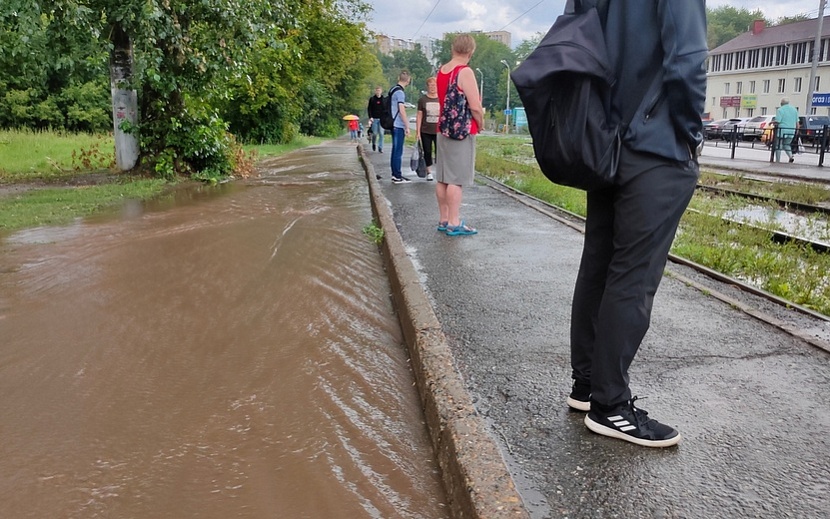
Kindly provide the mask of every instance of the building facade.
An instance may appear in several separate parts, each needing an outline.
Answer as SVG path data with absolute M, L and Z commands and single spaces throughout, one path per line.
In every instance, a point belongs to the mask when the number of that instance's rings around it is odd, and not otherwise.
M 787 97 L 800 114 L 805 114 L 811 89 L 809 84 L 818 23 L 818 18 L 779 26 L 766 27 L 763 21 L 755 21 L 751 30 L 710 51 L 707 63 L 707 89 L 706 112 L 714 119 L 774 114 L 780 103 L 781 98 Z M 824 18 L 818 54 L 818 65 L 813 93 L 830 92 L 830 16 Z M 811 114 L 830 115 L 830 109 L 820 102 L 814 104 Z

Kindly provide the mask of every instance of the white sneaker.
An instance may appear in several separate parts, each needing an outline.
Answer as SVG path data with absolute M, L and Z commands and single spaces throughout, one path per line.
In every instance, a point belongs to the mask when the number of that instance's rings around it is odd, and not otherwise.
M 434 179 L 432 173 L 428 173 L 426 177 L 426 180 L 429 181 L 433 181 Z

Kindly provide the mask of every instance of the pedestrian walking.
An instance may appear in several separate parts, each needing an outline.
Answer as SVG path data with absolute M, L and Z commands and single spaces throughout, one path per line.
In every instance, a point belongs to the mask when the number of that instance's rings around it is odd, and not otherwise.
M 636 404 L 629 386 L 629 369 L 650 324 L 653 302 L 680 218 L 692 196 L 698 177 L 697 147 L 702 141 L 701 114 L 704 110 L 706 78 L 704 63 L 707 56 L 705 0 L 659 0 L 648 2 L 637 0 L 599 1 L 606 45 L 616 81 L 612 88 L 611 117 L 617 121 L 631 120 L 623 134 L 617 174 L 611 187 L 588 191 L 584 246 L 574 292 L 571 323 L 571 356 L 573 387 L 567 402 L 571 408 L 588 412 L 583 422 L 595 433 L 650 447 L 665 447 L 677 444 L 681 437 L 677 430 L 652 418 Z M 569 0 L 565 12 L 573 12 L 579 1 Z
M 794 138 L 798 124 L 798 116 L 797 109 L 789 104 L 789 99 L 785 97 L 781 99 L 779 108 L 777 109 L 775 119 L 777 122 L 777 134 L 775 150 L 775 162 L 781 162 L 781 151 L 783 150 L 788 157 L 789 163 L 793 163 L 795 159 L 792 150 L 791 144 Z
M 435 165 L 436 195 L 439 208 L 439 218 L 438 231 L 444 231 L 449 236 L 475 235 L 478 231 L 461 220 L 460 212 L 463 186 L 473 186 L 475 161 L 475 139 L 479 127 L 483 127 L 483 109 L 475 75 L 468 65 L 476 47 L 475 39 L 470 34 L 460 34 L 454 38 L 451 49 L 452 55 L 451 60 L 440 67 L 436 79 L 437 91 L 440 107 L 439 127 L 447 122 L 447 105 L 454 102 L 452 98 L 462 96 L 466 99 L 466 105 L 470 111 L 465 115 L 466 110 L 456 110 L 460 105 L 451 107 L 452 115 L 461 117 L 464 121 L 458 120 L 450 125 L 454 129 L 464 125 L 463 135 L 447 136 L 443 131 L 437 135 L 437 161 Z
M 371 137 L 371 143 L 373 151 L 383 152 L 384 136 L 384 130 L 380 125 L 380 119 L 383 112 L 383 88 L 380 86 L 376 86 L 374 93 L 369 99 L 367 109 L 369 120 L 369 128 L 368 133 Z

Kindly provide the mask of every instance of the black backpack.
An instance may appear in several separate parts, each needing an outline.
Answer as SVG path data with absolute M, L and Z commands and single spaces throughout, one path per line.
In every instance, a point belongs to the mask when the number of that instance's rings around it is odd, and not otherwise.
M 403 88 L 399 85 L 396 85 L 390 89 L 387 95 L 382 98 L 381 107 L 382 107 L 380 119 L 380 125 L 385 130 L 392 130 L 394 127 L 394 123 L 396 116 L 392 115 L 391 103 L 393 93 Z
M 591 190 L 611 185 L 617 171 L 622 132 L 627 125 L 610 122 L 611 88 L 615 80 L 609 61 L 603 33 L 602 20 L 607 13 L 607 0 L 578 0 L 576 13 L 560 15 L 539 45 L 511 75 L 524 106 L 536 158 L 543 173 L 551 182 L 586 190 Z

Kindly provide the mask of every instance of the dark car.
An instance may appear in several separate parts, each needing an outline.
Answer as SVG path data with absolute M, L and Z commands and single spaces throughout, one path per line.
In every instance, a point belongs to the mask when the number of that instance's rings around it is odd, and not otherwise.
M 810 116 L 799 116 L 799 136 L 806 141 L 813 142 L 822 138 L 824 126 L 830 126 L 830 116 L 812 115 Z
M 704 139 L 711 139 L 720 138 L 722 134 L 722 129 L 724 125 L 730 121 L 730 119 L 722 119 L 718 120 L 710 121 L 704 123 L 703 128 Z
M 731 118 L 721 127 L 721 138 L 724 140 L 730 140 L 733 132 L 737 132 L 737 139 L 742 141 L 746 123 L 750 118 Z

